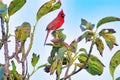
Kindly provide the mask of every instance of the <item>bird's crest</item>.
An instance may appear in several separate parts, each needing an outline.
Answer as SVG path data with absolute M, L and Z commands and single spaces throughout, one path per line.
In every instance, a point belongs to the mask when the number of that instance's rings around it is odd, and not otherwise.
M 64 18 L 65 15 L 63 9 L 59 12 L 58 16 L 59 15 L 60 15 Z

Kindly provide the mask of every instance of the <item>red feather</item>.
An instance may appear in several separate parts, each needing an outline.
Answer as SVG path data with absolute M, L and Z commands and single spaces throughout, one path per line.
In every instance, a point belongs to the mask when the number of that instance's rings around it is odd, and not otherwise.
M 49 34 L 50 32 L 56 30 L 62 26 L 64 22 L 64 17 L 65 15 L 62 9 L 57 16 L 53 21 L 49 23 L 46 29 L 47 31 L 47 33 L 44 44 L 45 45 Z

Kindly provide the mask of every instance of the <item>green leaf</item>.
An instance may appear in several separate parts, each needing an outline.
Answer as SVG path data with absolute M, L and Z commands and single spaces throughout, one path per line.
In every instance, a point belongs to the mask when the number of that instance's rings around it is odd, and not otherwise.
M 50 68 L 50 74 L 54 74 L 53 73 L 55 70 L 57 66 L 58 60 L 55 60 L 51 67 Z
M 105 33 L 104 38 L 107 44 L 110 49 L 110 51 L 113 47 L 113 45 L 116 45 L 117 47 L 115 36 L 114 36 L 110 34 L 106 34 Z
M 36 17 L 37 21 L 43 16 L 51 11 L 52 7 L 52 5 L 53 1 L 49 1 L 47 2 L 39 8 L 38 13 L 37 11 L 37 16 Z
M 81 48 L 79 49 L 80 53 L 81 51 L 85 53 L 86 55 L 87 53 L 87 52 L 85 48 Z
M 81 19 L 81 25 L 87 26 L 85 25 L 88 23 L 85 19 Z
M 26 40 L 30 35 L 31 30 L 31 26 L 28 22 L 24 22 L 21 26 L 17 27 L 17 29 L 15 31 L 15 36 L 18 41 L 22 42 L 26 41 Z
M 16 71 L 16 66 L 14 62 L 15 61 L 11 61 L 12 66 L 12 70 L 15 71 Z
M 63 32 L 64 29 L 59 29 L 54 31 L 53 30 L 52 35 L 54 38 L 58 38 L 64 41 L 66 38 L 66 36 Z
M 103 73 L 104 65 L 103 64 L 96 56 L 92 55 L 91 54 L 89 61 L 88 62 L 87 69 L 86 67 L 87 72 L 93 75 L 101 75 Z M 81 63 L 85 63 L 87 59 L 88 55 L 87 57 L 87 54 L 80 54 L 78 58 L 79 62 Z
M 20 74 L 16 71 L 9 71 L 8 78 L 6 79 L 11 80 L 21 80 L 22 76 L 21 74 Z
M 116 69 L 119 64 L 120 66 L 120 50 L 118 51 L 117 51 L 111 59 L 110 61 L 109 68 L 110 73 L 113 79 L 114 80 L 114 75 L 115 69 Z
M 38 57 L 34 52 L 32 55 L 32 59 L 31 63 L 34 68 L 38 62 L 40 58 L 38 54 Z
M 89 60 L 88 64 L 88 68 L 86 69 L 88 73 L 90 73 L 92 75 L 101 75 L 103 72 L 104 67 L 103 64 L 100 64 L 102 63 L 97 60 L 91 60 L 93 59 Z M 97 58 L 96 57 L 96 59 L 97 59 Z
M 60 8 L 61 4 L 61 2 L 57 1 L 59 2 L 55 3 L 56 2 L 51 0 L 47 2 L 40 7 L 37 13 L 36 20 L 37 18 L 37 21 L 42 17 L 50 12 Z
M 117 78 L 116 79 L 116 80 L 120 80 L 120 77 L 119 77 Z
M 53 61 L 54 57 L 50 57 L 52 56 L 48 57 L 48 63 L 52 65 L 54 61 L 54 59 Z
M 60 8 L 61 4 L 60 0 L 54 4 L 52 10 L 53 11 Z
M 95 43 L 99 52 L 100 52 L 101 57 L 102 56 L 104 48 L 104 45 L 101 39 L 100 38 L 96 38 Z
M 3 4 L 5 3 L 0 2 L 0 15 L 5 14 L 3 13 L 7 12 L 7 5 Z
M 0 80 L 3 80 L 4 74 L 4 67 L 0 66 Z
M 84 65 L 84 63 L 75 63 L 75 65 L 79 67 L 83 67 Z
M 57 66 L 57 73 L 59 77 L 61 73 L 62 64 L 62 60 L 60 60 Z
M 100 36 L 102 36 L 107 33 L 108 34 L 112 34 L 117 32 L 113 29 L 102 29 L 99 33 Z
M 15 13 L 23 7 L 26 2 L 26 0 L 13 0 L 10 4 L 8 10 L 8 12 L 9 16 L 13 15 Z
M 66 47 L 61 47 L 63 48 L 59 48 L 58 53 L 58 55 L 59 59 L 63 59 L 64 58 L 64 54 L 67 49 Z
M 54 57 L 56 52 L 58 52 L 59 47 L 53 47 L 51 53 L 51 57 Z
M 104 29 L 100 31 L 99 35 L 103 37 L 105 40 L 107 44 L 107 45 L 110 49 L 111 50 L 112 49 L 114 45 L 118 46 L 118 44 L 116 44 L 116 39 L 114 35 L 112 34 L 115 32 L 108 29 L 107 30 L 107 31 Z
M 97 23 L 97 28 L 98 28 L 102 25 L 109 22 L 120 21 L 120 18 L 115 17 L 111 16 L 103 18 Z
M 92 29 L 96 26 L 93 24 L 92 24 L 86 20 L 85 19 L 81 19 L 81 23 L 80 28 L 82 31 L 89 30 L 94 30 Z
M 71 42 L 70 47 L 69 47 L 72 52 L 76 52 L 77 48 L 77 44 L 76 40 L 75 40 Z

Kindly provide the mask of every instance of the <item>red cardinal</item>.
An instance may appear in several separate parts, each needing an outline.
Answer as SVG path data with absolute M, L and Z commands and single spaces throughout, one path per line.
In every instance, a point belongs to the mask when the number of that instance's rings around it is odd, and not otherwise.
M 53 31 L 56 30 L 62 26 L 64 22 L 64 17 L 65 15 L 62 9 L 57 16 L 53 21 L 49 23 L 46 29 L 47 31 L 47 33 L 44 44 L 45 45 L 49 34 L 53 29 Z

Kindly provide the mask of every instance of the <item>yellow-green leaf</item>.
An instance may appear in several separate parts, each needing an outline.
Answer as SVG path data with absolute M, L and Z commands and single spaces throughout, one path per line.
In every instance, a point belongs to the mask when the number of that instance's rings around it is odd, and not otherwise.
M 50 74 L 53 74 L 57 66 L 58 60 L 55 60 L 51 67 L 50 68 Z
M 87 72 L 93 75 L 101 75 L 103 72 L 104 67 L 102 63 L 101 65 L 101 61 L 100 63 L 97 57 L 95 60 L 91 60 L 93 59 L 89 60 L 88 65 L 87 69 L 86 67 Z
M 120 21 L 120 18 L 112 16 L 107 17 L 103 18 L 97 23 L 97 28 L 98 28 L 102 25 L 109 22 Z
M 87 54 L 87 52 L 85 48 L 81 48 L 80 47 L 79 52 L 83 52 L 83 53 Z
M 16 66 L 14 62 L 15 61 L 11 61 L 12 66 L 12 70 L 15 71 L 16 71 Z
M 116 80 L 120 80 L 120 77 L 119 77 L 117 78 L 116 79 Z
M 59 77 L 61 73 L 62 64 L 62 61 L 61 59 L 58 63 L 57 68 L 57 73 Z
M 36 19 L 37 21 L 43 16 L 49 13 L 50 12 L 60 8 L 61 4 L 58 3 L 62 3 L 58 1 L 57 3 L 53 0 L 51 0 L 47 2 L 40 7 L 37 13 Z
M 8 12 L 9 16 L 13 15 L 15 13 L 23 7 L 26 2 L 26 0 L 13 0 L 10 4 L 8 10 Z
M 113 79 L 114 80 L 114 75 L 115 69 L 116 69 L 119 64 L 120 66 L 120 50 L 118 51 L 117 51 L 111 59 L 110 62 L 109 67 L 110 73 Z
M 6 79 L 11 80 L 21 80 L 22 76 L 21 74 L 20 74 L 16 71 L 12 71 L 14 70 L 10 71 L 9 70 L 8 78 Z
M 21 26 L 17 27 L 16 31 L 15 29 L 15 35 L 17 36 L 15 36 L 18 41 L 22 42 L 26 40 L 30 35 L 31 30 L 31 26 L 28 22 L 24 22 Z
M 102 56 L 104 48 L 104 45 L 101 39 L 100 38 L 96 38 L 95 43 L 99 52 L 100 52 L 101 57 Z
M 38 57 L 34 52 L 32 55 L 32 59 L 31 63 L 34 68 L 38 62 L 40 58 L 38 54 Z
M 112 29 L 102 29 L 99 34 L 101 36 L 105 39 L 107 45 L 110 49 L 111 50 L 112 49 L 114 45 L 118 46 L 116 43 L 116 39 L 114 35 L 112 34 L 116 32 Z
M 75 63 L 75 65 L 79 67 L 83 67 L 84 65 L 84 63 Z
M 87 54 L 80 54 L 78 58 L 79 62 L 81 63 L 85 63 L 85 62 L 87 59 Z
M 106 34 L 103 36 L 107 44 L 110 49 L 111 50 L 115 44 L 117 47 L 115 36 L 114 36 L 111 34 Z
M 87 64 L 88 64 L 86 69 L 88 73 L 92 74 L 93 75 L 101 75 L 103 73 L 104 65 L 103 64 L 96 56 L 92 55 L 91 55 L 89 60 Z M 80 54 L 78 58 L 79 62 L 81 63 L 85 63 L 88 57 L 88 55 L 86 54 Z
M 60 38 L 58 39 L 65 40 L 66 38 L 66 36 L 63 32 L 64 29 L 60 29 L 56 30 L 52 32 L 52 36 L 55 38 Z
M 54 4 L 52 10 L 53 11 L 60 8 L 61 4 L 60 0 Z
M 72 52 L 76 52 L 77 48 L 77 44 L 76 40 L 73 40 L 70 45 L 70 47 L 69 47 Z
M 108 34 L 112 34 L 117 32 L 113 29 L 102 29 L 99 33 L 100 37 L 101 36 L 107 33 Z
M 92 24 L 86 20 L 85 19 L 81 19 L 81 23 L 80 28 L 82 31 L 90 30 L 94 30 L 92 29 L 96 26 L 93 24 Z

